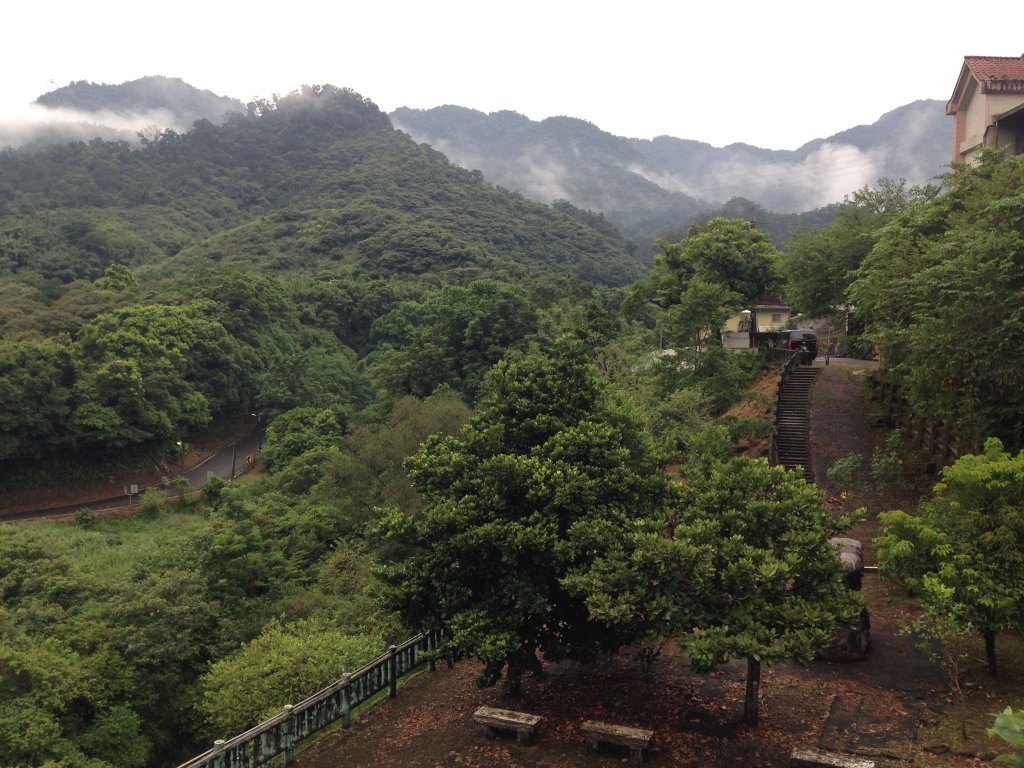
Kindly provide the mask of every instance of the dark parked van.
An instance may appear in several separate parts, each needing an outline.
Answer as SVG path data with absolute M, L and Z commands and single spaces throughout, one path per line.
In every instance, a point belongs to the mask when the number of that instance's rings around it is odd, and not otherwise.
M 809 363 L 817 357 L 818 348 L 816 335 L 813 331 L 806 329 L 798 329 L 779 332 L 776 347 L 803 352 L 803 361 Z

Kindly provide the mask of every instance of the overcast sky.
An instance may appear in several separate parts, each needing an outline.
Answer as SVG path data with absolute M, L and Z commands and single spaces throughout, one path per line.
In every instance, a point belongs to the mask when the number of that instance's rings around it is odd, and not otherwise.
M 876 121 L 883 113 L 918 99 L 949 99 L 965 55 L 1021 55 L 1024 51 L 1019 4 L 995 0 L 959 17 L 951 15 L 957 5 L 906 0 L 862 0 L 856 4 L 797 0 L 686 3 L 679 0 L 579 1 L 396 0 L 245 2 L 180 0 L 152 3 L 115 0 L 12 0 L 4 7 L 0 65 L 0 116 L 11 116 L 42 93 L 77 80 L 116 84 L 148 75 L 179 77 L 197 87 L 246 101 L 318 82 L 353 88 L 388 112 L 403 105 L 422 109 L 450 103 L 485 111 L 514 110 L 536 120 L 557 114 L 582 118 L 615 135 L 643 138 L 666 134 L 721 146 L 740 141 L 770 149 L 793 149 L 810 140 Z

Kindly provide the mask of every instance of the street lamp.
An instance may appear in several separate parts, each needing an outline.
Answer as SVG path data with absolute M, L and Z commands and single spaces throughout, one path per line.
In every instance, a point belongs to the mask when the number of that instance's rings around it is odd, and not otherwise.
M 255 412 L 250 414 L 254 419 L 254 427 L 258 432 L 259 428 L 259 416 Z M 257 457 L 262 448 L 262 433 L 258 433 L 258 444 Z
M 180 456 L 180 464 L 181 468 L 180 473 L 182 476 L 184 475 L 185 457 L 184 445 L 182 441 L 178 440 L 176 443 L 178 447 Z

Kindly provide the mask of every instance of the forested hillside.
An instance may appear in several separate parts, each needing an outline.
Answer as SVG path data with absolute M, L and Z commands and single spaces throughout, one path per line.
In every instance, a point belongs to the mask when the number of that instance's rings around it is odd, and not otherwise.
M 4 386 L 0 462 L 36 458 L 71 450 L 107 451 L 133 445 L 164 447 L 230 412 L 269 412 L 324 399 L 354 406 L 365 404 L 371 387 L 355 363 L 386 337 L 389 346 L 412 344 L 407 328 L 372 334 L 372 324 L 404 300 L 419 299 L 429 290 L 474 280 L 563 276 L 614 285 L 634 280 L 643 271 L 625 252 L 614 228 L 569 205 L 547 207 L 495 188 L 392 129 L 386 115 L 356 93 L 327 86 L 310 88 L 231 116 L 221 127 L 201 120 L 187 134 L 166 131 L 138 146 L 99 140 L 0 153 L 0 373 Z M 456 374 L 434 371 L 440 382 Z
M 355 92 L 323 85 L 250 106 L 219 125 L 201 119 L 187 132 L 164 131 L 136 145 L 96 141 L 0 152 L 0 492 L 97 476 L 120 478 L 126 466 L 175 463 L 192 437 L 218 427 L 231 434 L 266 423 L 259 476 L 189 490 L 183 478 L 147 490 L 131 520 L 105 520 L 84 509 L 68 524 L 0 525 L 0 752 L 6 765 L 80 768 L 164 768 L 260 721 L 419 630 L 438 629 L 480 673 L 480 683 L 514 690 L 549 660 L 591 660 L 630 647 L 649 668 L 665 642 L 678 642 L 696 671 L 739 657 L 747 661 L 746 723 L 757 724 L 761 661 L 807 660 L 860 610 L 829 539 L 852 521 L 825 504 L 824 492 L 765 459 L 735 456 L 738 439 L 771 435 L 771 422 L 725 416 L 766 365 L 760 355 L 723 350 L 718 333 L 725 320 L 764 295 L 784 295 L 807 316 L 856 333 L 849 346 L 880 358 L 920 414 L 948 418 L 968 449 L 990 435 L 1021 446 L 1021 314 L 1024 163 L 994 154 L 930 187 L 885 180 L 835 207 L 829 226 L 798 231 L 781 253 L 743 201 L 732 218 L 710 217 L 656 243 L 650 271 L 631 258 L 610 219 L 562 200 L 548 207 L 497 187 L 393 129 L 387 115 Z M 997 615 L 999 632 L 1020 630 L 1019 566 Z M 1017 536 L 1019 513 L 992 540 Z
M 780 248 L 801 218 L 819 226 L 831 219 L 828 207 L 864 185 L 873 185 L 881 178 L 906 178 L 910 184 L 926 183 L 947 165 L 950 124 L 942 101 L 922 100 L 889 112 L 871 125 L 859 126 L 790 151 L 766 149 L 739 143 L 724 147 L 662 135 L 651 140 L 614 136 L 583 120 L 557 116 L 536 122 L 509 110 L 488 114 L 462 107 L 444 106 L 426 110 L 400 108 L 391 113 L 396 125 L 421 141 L 427 142 L 464 167 L 481 170 L 488 180 L 542 201 L 564 198 L 583 208 L 602 212 L 625 233 L 633 248 L 648 258 L 654 238 L 679 239 L 690 223 L 716 215 L 737 215 L 756 220 L 770 231 Z M 752 116 L 753 120 L 778 117 Z
M 761 361 L 692 343 L 687 327 L 663 324 L 653 305 L 620 315 L 625 285 L 644 275 L 606 219 L 563 202 L 549 208 L 495 187 L 392 129 L 387 117 L 356 93 L 313 87 L 231 117 L 221 127 L 202 120 L 188 133 L 164 132 L 138 146 L 98 141 L 0 153 L 0 468 L 0 492 L 100 476 L 120 479 L 133 466 L 161 461 L 173 467 L 185 443 L 208 428 L 269 423 L 262 454 L 270 472 L 250 486 L 210 481 L 199 496 L 181 496 L 181 482 L 144 492 L 139 517 L 125 524 L 79 513 L 73 525 L 0 526 L 0 654 L 0 752 L 14 765 L 167 766 L 301 697 L 418 629 L 383 592 L 376 566 L 403 559 L 407 545 L 384 540 L 383 517 L 416 513 L 428 503 L 403 463 L 432 436 L 457 434 L 479 402 L 522 422 L 523 441 L 549 434 L 544 471 L 593 476 L 608 486 L 622 462 L 654 475 L 639 482 L 660 485 L 663 467 L 757 375 Z M 597 375 L 610 388 L 599 420 L 567 418 L 561 391 L 597 392 Z M 494 467 L 500 483 L 530 484 L 535 460 L 525 456 L 520 469 Z M 687 365 L 651 355 L 659 337 L 685 350 Z M 712 254 L 691 264 L 709 282 L 719 274 Z M 743 221 L 732 224 L 774 258 L 765 238 Z M 562 505 L 560 483 L 548 484 L 543 510 Z M 768 429 L 760 423 L 723 425 L 723 436 Z M 544 377 L 550 366 L 574 372 L 581 385 Z M 501 376 L 503 361 L 518 359 L 519 384 Z M 498 444 L 502 415 L 479 447 Z M 715 296 L 732 304 L 740 298 L 725 289 Z

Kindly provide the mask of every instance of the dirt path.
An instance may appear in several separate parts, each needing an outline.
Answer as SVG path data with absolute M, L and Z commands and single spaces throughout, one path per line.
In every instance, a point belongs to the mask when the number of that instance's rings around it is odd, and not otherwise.
M 842 489 L 830 488 L 825 472 L 835 461 L 852 452 L 870 456 L 878 437 L 877 432 L 870 427 L 872 418 L 870 406 L 861 396 L 861 389 L 867 375 L 876 365 L 850 359 L 833 359 L 827 367 L 820 361 L 815 365 L 822 370 L 812 392 L 810 445 L 815 482 L 833 494 Z
M 864 520 L 850 531 L 850 535 L 861 540 L 865 546 L 865 562 L 870 565 L 877 563 L 873 542 L 878 533 L 877 516 L 879 512 L 894 509 L 911 509 L 922 495 L 928 492 L 935 479 L 929 476 L 902 478 L 891 486 L 880 490 L 870 482 L 870 467 L 873 454 L 884 443 L 891 431 L 883 424 L 881 407 L 871 402 L 865 390 L 867 376 L 877 367 L 877 363 L 836 357 L 826 367 L 820 359 L 814 364 L 822 369 L 812 393 L 809 443 L 815 482 L 847 512 L 862 508 L 867 511 Z M 835 462 L 853 453 L 859 454 L 863 459 L 864 481 L 852 488 L 839 488 L 828 480 L 827 471 Z M 844 493 L 845 497 L 840 501 L 837 497 Z

